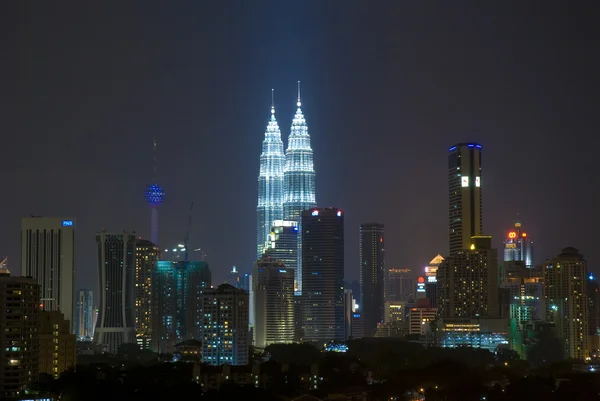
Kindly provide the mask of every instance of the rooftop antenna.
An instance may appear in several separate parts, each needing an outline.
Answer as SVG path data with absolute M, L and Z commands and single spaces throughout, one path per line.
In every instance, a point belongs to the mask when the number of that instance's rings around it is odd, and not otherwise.
M 153 141 L 153 168 L 152 181 L 153 183 L 156 182 L 157 176 L 157 142 L 155 138 Z
M 299 108 L 301 105 L 300 88 L 300 81 L 298 81 L 297 86 L 298 84 L 298 89 L 297 87 L 298 92 L 297 105 Z
M 274 100 L 274 89 L 272 89 L 272 103 L 271 112 L 274 116 L 275 113 Z

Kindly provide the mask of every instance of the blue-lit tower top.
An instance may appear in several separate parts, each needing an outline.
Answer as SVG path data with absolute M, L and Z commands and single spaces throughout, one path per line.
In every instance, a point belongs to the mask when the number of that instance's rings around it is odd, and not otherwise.
M 158 246 L 158 212 L 157 207 L 165 200 L 165 190 L 156 183 L 157 169 L 157 143 L 154 139 L 153 146 L 153 171 L 152 184 L 146 188 L 144 195 L 146 200 L 151 207 L 151 242 Z
M 298 90 L 297 109 L 294 116 L 288 141 L 288 147 L 286 151 L 286 158 L 284 178 L 284 200 L 283 205 L 284 213 L 284 220 L 293 221 L 299 221 L 301 216 L 302 211 L 316 207 L 315 182 L 315 173 L 313 163 L 313 151 L 311 147 L 309 134 L 305 118 L 301 109 L 300 86 L 300 81 L 298 81 Z
M 149 206 L 155 207 L 159 205 L 164 201 L 165 193 L 164 189 L 160 187 L 160 186 L 156 184 L 152 184 L 146 189 L 145 193 L 145 197 L 146 201 L 151 205 Z
M 262 153 L 260 157 L 260 167 L 258 179 L 257 226 L 257 260 L 261 257 L 265 245 L 268 240 L 274 221 L 282 219 L 283 212 L 284 180 L 285 155 L 280 129 L 276 120 L 273 93 L 272 89 L 272 99 L 271 116 L 267 126 L 262 146 Z

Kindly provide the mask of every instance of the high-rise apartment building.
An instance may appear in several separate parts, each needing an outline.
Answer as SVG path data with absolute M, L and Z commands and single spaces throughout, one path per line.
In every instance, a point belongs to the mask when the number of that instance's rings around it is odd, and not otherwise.
M 40 286 L 35 279 L 20 277 L 11 277 L 8 269 L 5 265 L 0 270 L 0 329 L 0 399 L 9 401 L 22 399 L 25 390 L 29 389 L 39 379 L 39 338 Z
M 474 143 L 461 143 L 449 148 L 448 170 L 449 188 L 449 247 L 451 256 L 465 249 L 469 249 L 471 242 L 471 237 L 481 235 L 483 231 L 482 204 L 482 190 L 481 145 Z
M 297 109 L 292 122 L 290 134 L 288 138 L 288 146 L 285 153 L 284 188 L 283 219 L 287 221 L 298 221 L 301 226 L 302 213 L 306 210 L 316 207 L 315 180 L 315 174 L 313 162 L 313 155 L 306 121 L 301 109 L 300 90 L 300 82 L 298 82 L 298 90 Z M 298 269 L 297 294 L 302 295 L 303 283 L 302 264 L 303 260 L 302 253 L 302 229 L 299 225 L 298 246 Z
M 202 323 L 203 319 L 202 305 L 200 301 L 200 294 L 211 286 L 211 272 L 206 262 L 196 261 L 157 261 L 152 276 L 153 290 L 152 294 L 151 339 L 151 347 L 155 352 L 164 353 L 173 353 L 177 343 L 191 339 L 200 340 L 202 336 Z
M 523 261 L 526 267 L 531 268 L 534 266 L 533 257 L 533 241 L 526 231 L 524 231 L 520 222 L 515 222 L 513 229 L 508 232 L 504 242 L 504 262 L 513 261 Z
M 285 163 L 284 146 L 281 137 L 281 133 L 275 115 L 275 111 L 274 104 L 272 104 L 270 121 L 268 123 L 262 146 L 262 153 L 260 157 L 260 167 L 258 181 L 257 227 L 257 259 L 261 257 L 266 243 L 268 242 L 271 229 L 275 220 L 281 220 L 283 216 L 284 188 L 284 173 Z
M 75 334 L 77 338 L 86 341 L 91 341 L 94 334 L 94 315 L 93 292 L 87 289 L 80 289 L 78 293 L 76 305 L 75 326 Z
M 304 299 L 303 322 L 304 329 L 303 340 L 307 342 L 323 343 L 334 340 L 344 340 L 345 336 L 344 313 L 344 227 L 342 210 L 335 208 L 315 208 L 303 212 L 301 225 L 302 233 L 302 248 L 303 290 L 302 295 Z
M 439 267 L 437 273 L 437 302 L 439 317 L 444 318 L 498 317 L 498 272 L 497 249 L 492 249 L 490 236 L 474 236 L 469 247 L 446 258 Z
M 386 301 L 403 301 L 407 302 L 415 299 L 415 290 L 416 292 L 415 278 L 410 268 L 391 268 L 387 270 L 387 276 L 385 280 L 385 297 Z M 361 301 L 361 311 L 362 309 L 362 299 Z
M 99 311 L 93 342 L 102 346 L 107 352 L 116 353 L 122 343 L 136 343 L 135 332 L 135 286 L 136 237 L 134 233 L 125 232 L 119 233 L 110 233 L 104 231 L 97 233 L 96 238 L 98 253 L 98 269 L 100 282 Z
M 544 265 L 544 275 L 546 306 L 546 320 L 555 324 L 559 336 L 564 344 L 564 357 L 583 360 L 589 356 L 588 339 L 588 326 L 587 263 L 577 249 L 568 246 L 557 256 Z
M 437 272 L 439 267 L 444 260 L 444 259 L 439 253 L 435 258 L 431 260 L 425 268 L 425 294 L 431 308 L 437 308 Z
M 135 321 L 136 339 L 139 346 L 143 349 L 149 348 L 151 339 L 152 317 L 152 274 L 160 255 L 158 247 L 153 243 L 147 240 L 139 239 L 136 242 L 135 278 Z
M 22 219 L 21 230 L 21 257 L 22 275 L 35 278 L 41 287 L 41 303 L 46 311 L 61 311 L 72 327 L 74 318 L 75 270 L 75 220 L 62 218 L 30 217 Z
M 265 255 L 255 263 L 253 274 L 254 320 L 255 347 L 263 348 L 270 344 L 283 343 L 293 343 L 295 338 L 294 291 L 294 283 L 295 273 L 293 269 L 288 269 L 283 262 Z
M 409 323 L 409 334 L 424 334 L 429 330 L 428 324 L 436 319 L 437 310 L 434 308 L 424 308 L 416 307 L 414 308 L 410 308 L 409 313 L 408 319 Z
M 287 221 L 279 220 L 275 221 L 271 231 L 269 244 L 264 253 L 274 259 L 279 260 L 284 263 L 286 269 L 292 269 L 295 273 L 295 289 L 297 289 L 297 283 L 301 281 L 300 273 L 297 268 L 298 262 L 298 239 L 299 231 L 297 221 Z
M 245 291 L 235 288 L 228 284 L 223 284 L 215 289 L 208 289 L 199 294 L 203 319 L 200 323 L 202 330 L 202 362 L 211 365 L 247 365 L 249 361 L 249 346 L 248 295 Z
M 69 331 L 69 322 L 64 318 L 62 313 L 58 311 L 41 311 L 40 316 L 39 345 L 40 354 L 39 363 L 39 372 L 58 378 L 61 373 L 75 367 L 76 359 L 76 336 Z
M 383 322 L 384 318 L 385 289 L 384 285 L 385 267 L 384 224 L 375 223 L 360 224 L 360 278 L 361 284 L 362 314 L 364 318 L 364 335 L 369 337 L 374 335 L 377 328 L 377 324 Z

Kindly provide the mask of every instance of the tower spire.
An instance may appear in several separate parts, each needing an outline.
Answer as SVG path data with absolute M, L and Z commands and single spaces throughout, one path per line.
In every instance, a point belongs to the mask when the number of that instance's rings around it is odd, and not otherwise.
M 297 86 L 298 95 L 297 100 L 297 106 L 300 107 L 301 105 L 300 87 L 300 81 L 298 81 Z
M 153 183 L 156 182 L 157 176 L 157 142 L 155 138 L 153 141 L 153 170 L 152 179 Z
M 275 114 L 274 99 L 274 89 L 272 89 L 272 101 L 271 114 L 273 115 Z

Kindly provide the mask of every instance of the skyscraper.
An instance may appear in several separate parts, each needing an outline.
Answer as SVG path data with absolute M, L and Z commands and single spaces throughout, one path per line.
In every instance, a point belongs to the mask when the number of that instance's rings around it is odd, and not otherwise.
M 377 328 L 377 324 L 384 321 L 384 278 L 385 272 L 384 225 L 376 223 L 360 224 L 360 276 L 361 284 L 362 314 L 364 317 L 364 334 L 369 337 L 374 335 Z
M 481 235 L 483 231 L 482 206 L 482 196 L 481 145 L 474 143 L 460 143 L 450 148 L 448 169 L 449 189 L 449 244 L 450 256 L 462 250 L 469 249 L 471 242 L 471 237 Z
M 466 249 L 446 258 L 439 267 L 437 271 L 437 299 L 438 315 L 443 318 L 455 318 L 498 317 L 499 312 L 498 303 L 498 272 L 497 249 L 492 249 L 490 236 L 473 236 L 471 245 Z
M 135 233 L 124 232 L 120 233 L 108 233 L 103 231 L 95 235 L 98 249 L 98 268 L 100 283 L 100 307 L 94 337 L 94 343 L 101 345 L 110 353 L 116 353 L 120 345 L 126 343 L 135 343 L 135 316 L 134 311 L 135 293 L 134 289 L 135 269 L 136 238 Z
M 236 288 L 240 288 L 241 283 L 240 272 L 238 271 L 236 266 L 233 266 L 232 269 L 228 275 L 227 279 L 227 283 L 235 287 Z
M 143 349 L 149 348 L 151 338 L 152 318 L 152 274 L 160 254 L 158 247 L 152 242 L 139 238 L 136 243 L 135 280 L 135 319 L 136 339 L 139 346 Z
M 526 267 L 531 268 L 534 266 L 533 257 L 533 242 L 527 232 L 523 230 L 520 222 L 515 222 L 514 229 L 509 231 L 504 241 L 504 262 L 513 261 L 523 261 Z
M 385 295 L 386 301 L 400 301 L 407 302 L 415 299 L 415 290 L 416 292 L 415 278 L 410 268 L 389 268 L 387 271 L 387 276 L 385 280 L 385 288 L 386 286 Z M 361 311 L 362 309 L 362 300 L 359 301 Z
M 544 286 L 546 302 L 546 320 L 555 324 L 559 336 L 564 344 L 564 357 L 582 360 L 589 356 L 588 339 L 588 326 L 587 267 L 587 263 L 577 249 L 568 246 L 557 256 L 544 265 Z
M 211 273 L 207 263 L 199 261 L 157 261 L 152 276 L 153 289 L 152 294 L 152 307 L 151 328 L 152 348 L 155 352 L 166 353 L 173 353 L 175 346 L 178 342 L 193 339 L 200 340 L 202 335 L 202 315 L 201 304 L 199 300 L 200 293 L 211 286 Z
M 257 228 L 257 259 L 261 257 L 265 245 L 268 240 L 272 225 L 275 220 L 281 220 L 283 216 L 284 184 L 284 177 L 285 159 L 283 143 L 281 137 L 281 133 L 275 115 L 274 103 L 272 103 L 271 113 L 271 117 L 266 130 L 262 146 L 262 153 L 260 157 L 260 168 L 258 180 Z
M 74 316 L 75 273 L 74 260 L 75 223 L 74 219 L 34 217 L 22 218 L 21 233 L 22 275 L 35 278 L 41 287 L 41 302 L 45 311 L 61 311 L 72 327 Z
M 157 175 L 157 144 L 155 139 L 153 145 L 153 156 L 154 154 L 152 184 L 148 186 L 145 192 L 145 198 L 151 208 L 151 240 L 153 244 L 158 245 L 159 241 L 158 228 L 158 206 L 164 201 L 165 195 L 165 191 L 156 183 Z
M 297 269 L 298 259 L 298 237 L 299 233 L 298 224 L 296 221 L 288 221 L 278 220 L 273 223 L 273 225 L 270 236 L 270 240 L 268 248 L 265 250 L 265 254 L 269 256 L 273 259 L 279 260 L 284 263 L 285 267 L 288 269 L 292 269 L 295 273 L 295 288 L 301 279 L 298 275 Z
M 39 343 L 40 347 L 40 372 L 58 378 L 60 374 L 70 369 L 75 367 L 76 357 L 76 336 L 70 332 L 69 323 L 60 311 L 41 311 L 40 316 Z
M 199 294 L 202 312 L 202 320 L 199 325 L 202 329 L 202 362 L 211 365 L 246 365 L 249 361 L 249 348 L 248 295 L 245 291 L 235 288 L 228 284 L 223 284 L 215 289 L 208 289 Z
M 283 213 L 284 220 L 301 222 L 303 211 L 316 207 L 315 182 L 315 173 L 313 163 L 313 152 L 310 143 L 310 138 L 306 122 L 301 109 L 300 90 L 300 82 L 298 82 L 298 90 L 297 109 L 291 127 L 291 131 L 288 140 L 288 145 L 285 155 L 284 188 Z M 297 276 L 301 280 L 296 283 L 299 295 L 303 287 L 302 280 L 304 276 L 302 272 L 302 228 L 299 226 L 300 232 L 298 239 L 298 253 Z
M 93 295 L 92 291 L 85 289 L 81 289 L 78 293 L 75 320 L 75 334 L 77 338 L 89 341 L 93 338 L 94 327 L 93 304 Z
M 270 344 L 283 343 L 293 343 L 295 334 L 294 297 L 294 270 L 286 267 L 284 263 L 264 254 L 263 257 L 255 263 L 253 275 L 254 318 L 255 342 L 256 347 L 263 348 Z
M 25 390 L 29 389 L 38 380 L 39 372 L 39 340 L 40 286 L 35 279 L 20 277 L 11 277 L 8 268 L 5 266 L 0 269 L 0 328 L 0 369 L 0 400 L 21 400 Z
M 344 235 L 343 212 L 336 208 L 314 208 L 303 212 L 301 225 L 303 232 L 302 242 L 303 282 L 304 288 L 303 292 L 304 302 L 303 318 L 304 326 L 304 341 L 322 344 L 328 341 L 336 340 L 343 341 L 345 337 L 344 306 Z
M 444 259 L 439 253 L 435 258 L 430 261 L 428 266 L 425 267 L 425 272 L 426 284 L 425 282 L 426 297 L 429 302 L 429 306 L 432 308 L 437 308 L 437 272 L 439 267 L 444 260 Z

